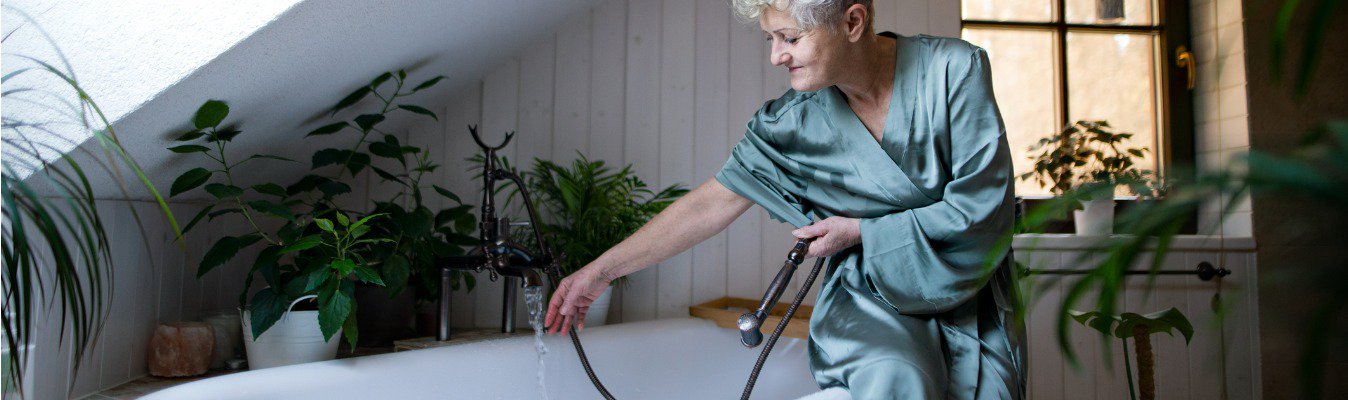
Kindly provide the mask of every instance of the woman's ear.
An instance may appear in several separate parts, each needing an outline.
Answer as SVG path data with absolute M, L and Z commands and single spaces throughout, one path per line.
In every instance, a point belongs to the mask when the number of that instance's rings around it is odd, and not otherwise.
M 872 17 L 867 7 L 861 4 L 853 4 L 846 9 L 843 14 L 843 26 L 849 42 L 857 42 L 866 34 L 869 29 L 871 23 Z

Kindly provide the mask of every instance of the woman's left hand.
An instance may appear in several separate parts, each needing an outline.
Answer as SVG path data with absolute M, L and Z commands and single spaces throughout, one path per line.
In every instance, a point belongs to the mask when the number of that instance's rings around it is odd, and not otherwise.
M 861 243 L 861 236 L 858 219 L 834 216 L 792 231 L 792 235 L 798 238 L 814 238 L 810 245 L 807 256 L 812 257 L 828 257 L 842 250 Z

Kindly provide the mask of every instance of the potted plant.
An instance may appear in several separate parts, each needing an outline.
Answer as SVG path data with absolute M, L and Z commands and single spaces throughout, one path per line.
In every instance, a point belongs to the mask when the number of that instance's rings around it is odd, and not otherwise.
M 268 182 L 239 186 L 234 177 L 236 167 L 256 160 L 295 161 L 271 155 L 253 155 L 240 159 L 227 151 L 227 145 L 242 132 L 232 125 L 222 125 L 230 110 L 224 102 L 212 100 L 202 105 L 193 118 L 193 128 L 176 139 L 188 143 L 169 148 L 176 153 L 197 154 L 210 158 L 218 168 L 195 168 L 180 175 L 172 184 L 171 197 L 202 187 L 216 200 L 196 214 L 183 230 L 188 231 L 199 222 L 233 214 L 247 221 L 251 231 L 243 235 L 222 237 L 205 253 L 198 268 L 198 278 L 231 259 L 244 248 L 262 246 L 239 297 L 250 367 L 257 368 L 334 358 L 337 344 L 332 337 L 341 333 L 354 349 L 358 340 L 356 284 L 403 288 L 411 275 L 399 250 L 408 238 L 388 229 L 384 221 L 399 217 L 388 207 L 367 212 L 343 209 L 335 199 L 351 191 L 341 180 L 355 176 L 368 168 L 382 175 L 387 172 L 373 168 L 371 154 L 391 159 L 413 152 L 425 155 L 419 148 L 397 144 L 396 138 L 376 128 L 392 110 L 401 110 L 435 117 L 428 109 L 408 104 L 395 104 L 396 100 L 436 84 L 441 78 L 435 77 L 409 90 L 404 90 L 405 72 L 383 73 L 332 107 L 334 114 L 372 93 L 384 103 L 380 111 L 320 127 L 305 136 L 329 135 L 353 129 L 361 135 L 350 149 L 320 149 L 313 154 L 310 174 L 285 187 Z M 260 276 L 268 286 L 248 297 L 253 276 Z M 264 350 L 259 344 L 280 340 L 286 342 Z M 388 81 L 396 88 L 381 94 L 378 89 Z M 375 132 L 384 136 L 382 141 L 369 140 Z M 263 336 L 273 328 L 280 333 Z M 336 171 L 324 176 L 318 170 Z M 449 191 L 442 191 L 448 197 L 457 200 Z
M 1184 337 L 1186 345 L 1190 343 L 1194 333 L 1192 325 L 1180 311 L 1172 307 L 1170 309 L 1145 315 L 1127 312 L 1117 315 L 1106 315 L 1098 311 L 1085 312 L 1073 310 L 1068 312 L 1076 321 L 1105 335 L 1120 339 L 1123 349 L 1125 370 L 1128 381 L 1130 397 L 1135 400 L 1140 396 L 1143 400 L 1155 400 L 1155 361 L 1149 335 L 1162 332 L 1173 335 L 1172 330 L 1177 331 Z M 1128 342 L 1129 337 L 1134 340 L 1138 377 L 1135 384 L 1132 373 Z
M 1152 175 L 1152 171 L 1139 169 L 1135 165 L 1135 158 L 1142 158 L 1149 150 L 1145 147 L 1119 149 L 1134 134 L 1113 131 L 1107 121 L 1080 121 L 1047 138 L 1042 139 L 1028 149 L 1039 154 L 1029 157 L 1034 163 L 1032 171 L 1020 175 L 1021 180 L 1034 180 L 1042 187 L 1047 187 L 1057 197 L 1086 186 L 1127 187 L 1132 193 L 1143 195 L 1149 192 L 1147 179 Z M 1105 195 L 1082 196 L 1083 202 L 1073 205 L 1076 233 L 1080 235 L 1109 235 L 1113 232 L 1114 202 L 1113 191 L 1109 190 Z M 1096 194 L 1101 191 L 1088 191 Z
M 563 276 L 571 274 L 593 261 L 606 251 L 631 235 L 653 217 L 688 191 L 682 184 L 670 185 L 655 193 L 637 176 L 630 164 L 615 172 L 601 160 L 591 160 L 577 152 L 577 157 L 569 167 L 535 157 L 533 168 L 522 176 L 545 221 L 538 223 L 561 260 L 560 267 Z M 612 285 L 591 306 L 585 322 L 585 326 L 596 326 L 605 324 L 612 289 Z M 529 246 L 535 246 L 532 235 L 525 230 L 517 230 L 517 240 Z M 504 156 L 499 165 L 518 174 Z M 508 205 L 514 202 L 519 193 L 516 188 L 506 200 Z M 480 164 L 483 160 L 482 156 L 475 156 L 471 160 Z M 613 285 L 626 281 L 625 276 L 613 281 Z

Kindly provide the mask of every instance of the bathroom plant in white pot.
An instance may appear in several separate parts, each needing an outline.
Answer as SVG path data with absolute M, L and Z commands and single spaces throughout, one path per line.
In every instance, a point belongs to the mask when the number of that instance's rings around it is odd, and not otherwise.
M 1136 160 L 1142 158 L 1149 150 L 1145 147 L 1121 149 L 1127 139 L 1131 138 L 1134 134 L 1114 131 L 1105 120 L 1097 121 L 1078 121 L 1052 136 L 1042 139 L 1028 149 L 1032 152 L 1039 152 L 1029 158 L 1034 162 L 1032 170 L 1020 176 L 1021 180 L 1033 180 L 1043 187 L 1047 187 L 1057 197 L 1089 185 L 1114 187 L 1123 186 L 1136 194 L 1150 193 L 1148 180 L 1153 172 L 1136 168 Z M 1076 233 L 1080 235 L 1110 235 L 1113 229 L 1115 200 L 1111 192 L 1101 195 L 1083 196 L 1083 201 L 1073 205 Z
M 682 184 L 675 184 L 654 192 L 638 177 L 630 164 L 616 171 L 609 167 L 601 160 L 591 160 L 577 152 L 577 158 L 568 166 L 541 159 L 535 158 L 532 170 L 522 174 L 544 221 L 539 225 L 561 259 L 562 276 L 566 276 L 580 269 L 632 234 L 653 217 L 688 191 Z M 612 290 L 611 286 L 592 304 L 586 317 L 585 326 L 597 326 L 605 323 Z M 532 246 L 533 236 L 526 230 L 518 230 L 515 239 Z M 516 189 L 507 199 L 508 204 L 517 205 L 519 193 Z M 503 158 L 501 164 L 504 168 L 513 170 L 508 160 Z M 471 160 L 480 164 L 483 160 L 480 155 Z M 618 278 L 613 284 L 625 283 L 625 278 Z
M 239 298 L 245 342 L 251 368 L 261 368 L 334 358 L 338 341 L 332 337 L 344 333 L 350 342 L 355 343 L 353 287 L 356 280 L 383 285 L 381 277 L 361 253 L 371 245 L 392 240 L 370 234 L 369 222 L 380 215 L 367 215 L 354 220 L 345 211 L 329 206 L 333 197 L 349 191 L 349 187 L 334 180 L 310 175 L 287 188 L 270 182 L 243 186 L 236 178 L 237 167 L 258 160 L 294 162 L 283 157 L 264 155 L 237 158 L 227 150 L 230 143 L 242 133 L 236 127 L 222 124 L 230 109 L 223 101 L 211 100 L 203 104 L 192 119 L 193 129 L 178 136 L 177 141 L 186 143 L 168 148 L 175 153 L 198 154 L 211 160 L 213 168 L 197 167 L 184 172 L 172 184 L 170 196 L 178 196 L 200 187 L 215 200 L 202 208 L 182 230 L 187 233 L 200 222 L 234 214 L 246 221 L 249 228 L 243 235 L 220 237 L 203 255 L 197 269 L 198 278 L 223 265 L 245 249 L 261 246 Z M 261 276 L 268 286 L 249 296 L 253 276 Z
M 344 209 L 337 199 L 352 191 L 344 181 L 358 177 L 364 171 L 373 171 L 382 177 L 391 174 L 372 165 L 372 156 L 391 158 L 413 153 L 423 154 L 419 148 L 403 145 L 377 126 L 392 112 L 409 113 L 435 118 L 429 109 L 405 102 L 407 97 L 437 84 L 444 77 L 435 77 L 410 86 L 405 71 L 384 72 L 337 102 L 330 110 L 333 116 L 371 96 L 379 99 L 379 110 L 319 127 L 304 137 L 356 133 L 357 140 L 344 148 L 325 148 L 314 151 L 309 173 L 287 187 L 273 183 L 236 181 L 235 168 L 254 160 L 295 161 L 265 154 L 235 159 L 225 148 L 241 131 L 229 125 L 220 126 L 230 111 L 224 102 L 213 100 L 202 105 L 192 120 L 193 129 L 179 136 L 178 141 L 190 143 L 169 148 L 176 153 L 197 154 L 210 159 L 216 168 L 195 168 L 184 173 L 173 183 L 172 196 L 201 187 L 216 200 L 200 211 L 182 231 L 186 232 L 203 220 L 234 214 L 247 221 L 250 231 L 243 235 L 222 237 L 206 252 L 198 269 L 198 277 L 227 262 L 246 247 L 261 246 L 238 300 L 244 310 L 245 338 L 251 368 L 334 358 L 337 344 L 333 337 L 343 335 L 354 349 L 358 340 L 356 284 L 403 288 L 411 275 L 400 248 L 409 237 L 378 227 L 398 211 L 379 206 L 370 211 Z M 283 342 L 279 349 L 256 351 L 250 348 L 261 342 Z M 248 296 L 254 276 L 260 276 L 267 286 Z M 457 196 L 439 188 L 435 191 L 457 202 Z M 310 311 L 289 311 L 295 306 L 314 309 Z M 465 223 L 455 219 L 456 227 Z

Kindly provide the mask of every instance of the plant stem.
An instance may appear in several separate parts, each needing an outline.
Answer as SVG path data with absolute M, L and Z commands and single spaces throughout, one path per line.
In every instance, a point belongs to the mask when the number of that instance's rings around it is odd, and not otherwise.
M 1131 400 L 1138 400 L 1134 389 L 1134 382 L 1132 374 L 1132 369 L 1130 359 L 1127 337 L 1121 338 L 1123 349 L 1125 363 L 1125 367 L 1130 397 Z
M 249 207 L 244 204 L 241 199 L 241 195 L 237 195 L 233 197 L 241 212 L 249 223 L 257 233 L 270 243 L 274 245 L 279 244 L 263 231 L 257 224 L 249 211 Z M 232 167 L 227 163 L 224 151 L 225 141 L 217 141 L 217 151 L 219 155 L 219 160 L 223 168 L 223 172 L 229 185 L 235 186 L 231 171 Z M 212 128 L 212 134 L 216 134 L 216 130 Z

